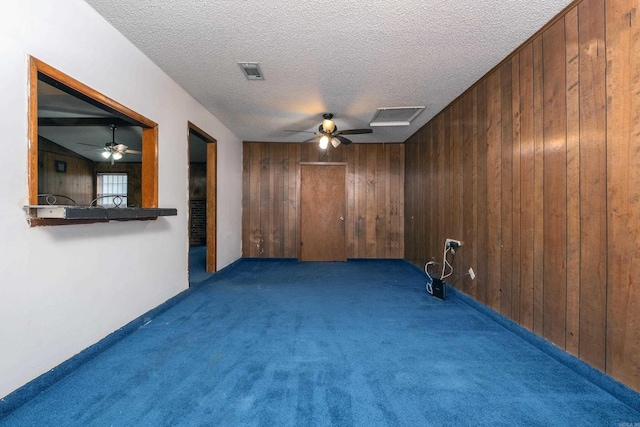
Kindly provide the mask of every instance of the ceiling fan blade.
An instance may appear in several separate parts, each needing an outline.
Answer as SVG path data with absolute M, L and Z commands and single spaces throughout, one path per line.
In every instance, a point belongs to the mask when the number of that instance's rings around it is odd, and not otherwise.
M 283 130 L 283 132 L 288 132 L 305 133 L 310 133 L 317 134 L 317 132 L 310 131 L 298 130 L 290 130 L 286 129 L 288 130 Z
M 347 130 L 343 130 L 337 132 L 338 135 L 342 134 L 345 135 L 362 134 L 366 134 L 371 133 L 374 131 L 371 129 L 351 129 Z
M 123 153 L 130 154 L 142 154 L 142 152 L 141 151 L 126 149 L 128 150 L 124 150 Z
M 99 146 L 91 144 L 79 142 L 76 144 L 83 145 L 84 145 L 96 148 L 104 148 L 101 146 Z
M 339 135 L 335 135 L 334 137 L 338 139 L 341 143 L 347 145 L 352 143 L 352 141 L 344 137 Z
M 113 147 L 113 148 L 118 151 L 122 151 L 120 152 L 126 151 L 128 147 L 126 145 L 122 144 L 118 144 Z

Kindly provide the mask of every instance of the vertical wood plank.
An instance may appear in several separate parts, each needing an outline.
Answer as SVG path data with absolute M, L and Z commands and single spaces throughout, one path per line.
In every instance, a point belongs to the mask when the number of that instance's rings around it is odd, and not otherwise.
M 347 211 L 346 250 L 347 258 L 355 258 L 355 223 L 356 219 L 355 202 L 356 198 L 355 181 L 355 165 L 354 146 L 352 145 L 345 148 L 345 156 L 347 164 Z
M 452 127 L 451 122 L 452 112 L 452 105 L 444 110 L 443 115 L 442 127 L 443 131 L 443 140 L 444 172 L 442 177 L 444 181 L 443 184 L 442 194 L 444 198 L 439 213 L 443 220 L 443 225 L 441 228 L 442 235 L 440 240 L 442 245 L 445 239 L 453 236 L 452 201 L 453 195 L 453 191 L 452 145 Z
M 501 217 L 501 181 L 502 177 L 501 154 L 501 139 L 502 135 L 501 114 L 501 96 L 500 73 L 496 71 L 487 76 L 487 197 L 488 213 L 487 218 L 488 240 L 488 269 L 487 298 L 486 305 L 497 311 L 501 311 L 501 250 L 502 240 Z
M 545 282 L 544 271 L 544 211 L 545 207 L 544 202 L 544 134 L 543 105 L 544 101 L 543 92 L 543 50 L 542 35 L 533 40 L 533 124 L 534 146 L 534 173 L 533 177 L 534 215 L 533 231 L 534 269 L 533 275 L 534 281 L 533 332 L 543 335 L 544 319 L 544 286 Z
M 487 305 L 487 299 L 488 283 L 489 279 L 488 274 L 488 201 L 488 161 L 487 122 L 488 118 L 487 103 L 487 80 L 483 79 L 477 86 L 477 131 L 478 135 L 477 140 L 477 232 L 477 254 L 478 259 L 477 280 L 477 296 L 479 301 Z
M 501 291 L 500 300 L 500 310 L 503 315 L 512 318 L 513 257 L 513 137 L 512 84 L 512 61 L 508 60 L 500 67 L 500 91 L 501 99 L 500 103 L 501 125 L 500 150 L 501 158 L 499 162 L 501 166 L 499 184 L 500 182 L 500 205 L 501 209 L 500 216 L 500 287 Z
M 291 236 L 293 240 L 291 244 L 292 248 L 292 257 L 298 257 L 299 239 L 299 226 L 298 222 L 299 204 L 298 198 L 299 190 L 299 184 L 298 180 L 299 176 L 298 171 L 299 165 L 299 161 L 301 154 L 301 147 L 297 143 L 294 148 L 289 150 L 292 156 L 289 161 L 289 189 L 290 201 L 292 198 L 293 202 L 291 204 L 289 214 L 289 221 L 294 231 Z
M 604 0 L 585 0 L 579 4 L 580 88 L 580 173 L 581 224 L 580 269 L 580 331 L 579 354 L 582 359 L 599 369 L 605 370 L 606 338 L 607 284 L 607 266 L 605 261 L 607 257 L 607 210 L 606 206 L 607 194 L 606 182 L 607 170 L 607 149 L 603 141 L 607 140 L 606 129 L 606 112 L 605 73 L 606 63 L 604 41 L 605 34 L 604 11 Z
M 543 33 L 543 64 L 544 80 L 543 84 L 544 100 L 543 120 L 544 124 L 544 224 L 544 319 L 543 336 L 561 348 L 565 348 L 567 273 L 566 269 L 567 203 L 566 165 L 567 161 L 566 144 L 566 120 L 565 39 L 564 18 L 559 20 Z
M 271 231 L 272 241 L 272 257 L 282 257 L 284 252 L 284 229 L 285 225 L 284 210 L 285 206 L 284 189 L 284 174 L 285 170 L 284 165 L 285 161 L 284 152 L 285 148 L 284 144 L 274 144 L 273 157 L 273 164 L 274 168 L 273 175 L 273 188 L 274 190 L 272 198 L 273 220 L 272 218 L 273 227 Z
M 580 125 L 580 89 L 579 70 L 580 58 L 578 42 L 578 11 L 577 7 L 570 10 L 565 16 L 565 23 L 566 45 L 565 49 L 566 67 L 566 94 L 567 168 L 567 244 L 566 251 L 567 255 L 566 324 L 565 338 L 567 351 L 574 355 L 578 356 L 579 338 L 580 306 L 580 225 Z
M 366 220 L 366 243 L 365 258 L 375 258 L 376 254 L 376 221 L 377 201 L 376 197 L 377 193 L 377 158 L 375 146 L 371 146 L 371 149 L 366 149 L 366 206 L 365 210 Z
M 462 239 L 464 240 L 465 264 L 477 271 L 476 235 L 477 231 L 476 202 L 476 158 L 477 154 L 476 143 L 476 125 L 477 103 L 476 96 L 477 92 L 475 88 L 465 94 L 461 101 L 462 147 L 463 156 L 462 161 L 462 173 L 463 189 L 462 193 L 463 205 L 462 222 L 463 228 Z M 461 290 L 472 297 L 476 297 L 475 281 L 465 276 Z
M 258 255 L 260 257 L 269 257 L 269 244 L 270 240 L 269 236 L 270 228 L 270 200 L 271 196 L 270 191 L 271 174 L 270 161 L 270 145 L 263 145 L 260 153 L 261 155 L 259 160 L 260 164 L 260 218 L 260 249 Z
M 376 172 L 376 199 L 377 203 L 375 219 L 376 251 L 376 258 L 386 258 L 390 242 L 386 232 L 387 228 L 389 199 L 387 196 L 387 183 L 390 178 L 387 173 L 388 169 L 388 150 L 385 150 L 384 144 L 378 144 L 376 147 L 376 159 L 377 163 Z
M 396 144 L 390 147 L 389 162 L 389 191 L 388 195 L 390 203 L 390 209 L 388 213 L 391 219 L 387 234 L 391 240 L 390 247 L 390 252 L 386 255 L 391 258 L 400 258 L 404 257 L 404 224 L 403 220 L 404 204 L 404 188 L 403 184 L 404 178 L 404 166 L 405 162 L 403 146 Z
M 357 153 L 356 162 L 356 179 L 357 193 L 356 203 L 357 217 L 356 221 L 357 249 L 356 257 L 366 258 L 366 243 L 367 223 L 366 219 L 367 207 L 367 154 L 364 146 L 357 145 L 355 148 Z
M 606 372 L 635 389 L 640 391 L 640 323 L 637 318 L 640 311 L 640 263 L 636 262 L 640 249 L 640 152 L 640 71 L 640 29 L 637 0 L 618 0 L 606 2 L 606 45 L 607 71 L 606 82 L 607 104 L 607 195 L 608 229 L 607 284 L 607 319 Z
M 421 243 L 422 265 L 436 258 L 437 250 L 436 246 L 438 221 L 436 211 L 438 194 L 435 177 L 438 168 L 437 157 L 434 139 L 434 125 L 431 121 L 425 129 L 425 135 L 422 159 L 427 171 L 425 176 L 426 180 L 422 184 L 423 188 L 421 209 L 426 213 L 426 217 L 421 222 L 421 227 L 425 230 L 422 235 L 427 238 Z
M 265 160 L 268 165 L 268 217 L 264 229 L 264 234 L 266 238 L 265 245 L 265 257 L 274 257 L 277 235 L 277 219 L 275 213 L 277 204 L 277 190 L 276 179 L 278 172 L 276 155 L 279 144 L 270 144 L 268 147 L 268 154 Z
M 438 196 L 438 200 L 433 213 L 437 216 L 438 224 L 436 235 L 436 240 L 434 243 L 436 258 L 439 262 L 443 262 L 440 256 L 442 252 L 441 248 L 446 238 L 447 216 L 447 207 L 448 197 L 446 196 L 448 187 L 448 166 L 446 153 L 447 147 L 445 136 L 445 120 L 444 115 L 447 111 L 446 110 L 436 118 L 436 123 L 437 129 L 433 130 L 437 133 L 437 142 L 435 145 L 437 152 L 438 172 L 434 175 Z
M 404 207 L 405 195 L 404 191 L 405 169 L 405 154 L 404 145 L 396 145 L 392 153 L 390 165 L 392 165 L 391 170 L 391 174 L 392 180 L 391 187 L 398 196 L 393 198 L 392 209 L 393 216 L 395 217 L 391 233 L 395 233 L 395 242 L 393 246 L 395 251 L 392 255 L 393 258 L 403 258 L 405 253 L 404 240 L 405 231 L 404 228 Z
M 450 141 L 451 147 L 451 157 L 450 161 L 451 169 L 451 180 L 450 184 L 451 192 L 450 208 L 451 216 L 451 230 L 450 235 L 455 239 L 463 241 L 463 194 L 463 171 L 461 141 L 461 104 L 459 100 L 452 104 L 451 109 Z M 469 267 L 467 259 L 467 251 L 466 248 L 457 252 L 454 262 L 455 275 L 458 276 Z M 456 283 L 456 285 L 462 285 L 461 281 Z
M 512 205 L 512 252 L 511 259 L 512 271 L 511 275 L 512 289 L 511 302 L 512 312 L 511 319 L 520 324 L 520 312 L 521 304 L 520 300 L 521 286 L 520 270 L 521 252 L 521 174 L 520 147 L 521 143 L 520 128 L 520 64 L 519 55 L 515 55 L 511 62 L 512 68 L 511 87 L 512 121 L 512 195 L 513 200 Z

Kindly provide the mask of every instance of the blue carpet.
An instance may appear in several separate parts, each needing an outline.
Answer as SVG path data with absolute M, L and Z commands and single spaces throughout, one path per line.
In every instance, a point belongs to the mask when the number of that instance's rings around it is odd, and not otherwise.
M 304 426 L 319 425 L 364 426 L 472 425 L 477 426 L 640 426 L 640 409 L 624 403 L 456 297 L 438 302 L 424 291 L 424 273 L 404 261 L 350 261 L 346 263 L 304 263 L 245 259 L 197 286 L 172 307 L 75 370 L 1 420 L 1 426 L 134 426 L 195 425 Z
M 210 273 L 206 271 L 206 246 L 191 246 L 189 250 L 189 282 L 191 286 L 198 284 L 211 277 L 215 273 Z

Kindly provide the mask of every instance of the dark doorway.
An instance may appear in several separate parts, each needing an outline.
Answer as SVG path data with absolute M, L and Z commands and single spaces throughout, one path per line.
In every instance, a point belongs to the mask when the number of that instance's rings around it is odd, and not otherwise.
M 211 137 L 193 124 L 189 122 L 189 232 L 190 260 L 189 265 L 190 283 L 199 282 L 202 277 L 207 278 L 208 273 L 216 272 L 216 141 Z

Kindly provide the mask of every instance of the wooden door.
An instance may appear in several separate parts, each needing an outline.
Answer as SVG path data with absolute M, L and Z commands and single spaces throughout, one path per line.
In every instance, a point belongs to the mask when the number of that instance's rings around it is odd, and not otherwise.
M 345 234 L 346 194 L 346 164 L 324 163 L 320 164 L 301 164 L 300 171 L 300 228 L 299 257 L 300 261 L 346 261 Z

